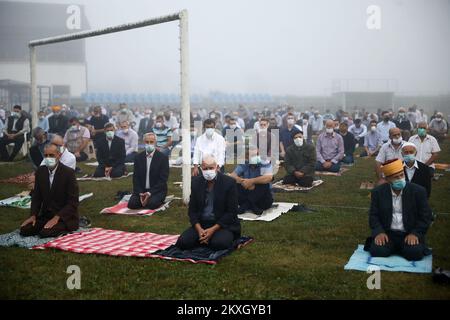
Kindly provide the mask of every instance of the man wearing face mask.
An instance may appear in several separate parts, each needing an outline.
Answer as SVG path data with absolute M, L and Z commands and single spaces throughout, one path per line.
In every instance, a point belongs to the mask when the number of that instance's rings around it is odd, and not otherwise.
M 311 187 L 313 182 L 314 173 L 316 162 L 316 151 L 313 145 L 306 144 L 303 136 L 303 132 L 297 128 L 295 128 L 292 133 L 294 144 L 289 147 L 286 152 L 285 161 L 284 165 L 287 173 L 283 180 L 283 184 L 289 184 L 298 185 L 302 187 Z
M 387 257 L 393 254 L 398 254 L 411 261 L 417 261 L 422 259 L 424 255 L 430 253 L 426 245 L 425 237 L 432 220 L 431 210 L 428 204 L 426 190 L 421 186 L 406 181 L 403 166 L 403 161 L 399 159 L 395 159 L 383 164 L 381 169 L 388 183 L 383 184 L 372 190 L 371 199 L 371 204 L 369 214 L 369 223 L 371 231 L 371 237 L 366 242 L 367 246 L 365 247 L 373 257 Z
M 50 237 L 56 237 L 64 233 L 77 230 L 79 226 L 78 206 L 79 202 L 79 190 L 74 171 L 60 162 L 60 154 L 56 145 L 51 144 L 47 144 L 44 149 L 44 159 L 45 165 L 38 168 L 35 174 L 35 182 L 31 205 L 31 216 L 21 224 L 20 233 L 24 237 L 38 235 L 43 238 Z
M 384 143 L 388 142 L 389 138 L 389 130 L 396 127 L 395 123 L 391 121 L 390 120 L 390 112 L 388 111 L 383 111 L 382 114 L 382 118 L 383 120 L 377 124 L 377 129 L 380 135 L 383 142 Z
M 33 165 L 34 169 L 36 169 L 43 163 L 44 157 L 44 147 L 52 141 L 50 140 L 54 137 L 50 134 L 49 134 L 41 128 L 37 126 L 33 131 L 34 142 L 30 149 L 29 155 Z
M 354 159 L 353 155 L 355 151 L 356 142 L 354 137 L 352 133 L 348 132 L 348 125 L 346 122 L 342 122 L 339 127 L 339 133 L 343 139 L 344 143 L 344 156 L 342 160 L 341 159 L 342 163 L 347 164 L 352 164 L 354 163 Z
M 357 118 L 352 125 L 349 126 L 348 131 L 354 135 L 355 140 L 358 145 L 363 146 L 365 138 L 365 136 L 368 134 L 366 125 L 362 124 L 362 123 L 361 119 Z
M 138 132 L 139 136 L 139 137 L 143 137 L 144 134 L 152 131 L 153 125 L 154 125 L 153 120 L 151 115 L 152 113 L 150 109 L 146 109 L 144 113 L 144 118 L 140 120 Z
M 303 137 L 306 142 L 306 143 L 310 144 L 314 143 L 312 141 L 312 135 L 313 133 L 312 126 L 309 120 L 310 118 L 308 114 L 306 112 L 302 117 L 297 123 L 298 126 L 301 127 L 303 133 Z
M 282 127 L 280 133 L 280 157 L 284 159 L 286 152 L 287 148 L 293 144 L 292 131 L 294 127 L 302 131 L 301 127 L 295 124 L 295 117 L 293 113 L 288 113 L 286 117 L 286 126 Z
M 93 110 L 93 115 L 90 120 L 89 123 L 91 127 L 90 133 L 94 143 L 94 146 L 97 147 L 98 142 L 104 139 L 105 139 L 104 126 L 109 122 L 109 118 L 106 115 L 102 114 L 102 110 L 100 106 L 96 106 Z
M 406 181 L 417 184 L 425 188 L 427 192 L 427 198 L 429 198 L 431 193 L 431 181 L 432 177 L 428 166 L 417 160 L 416 156 L 417 152 L 416 147 L 413 143 L 405 142 L 402 146 L 402 154 L 405 165 L 404 166 L 404 170 Z
M 139 139 L 137 134 L 134 130 L 130 128 L 129 123 L 127 121 L 120 123 L 120 130 L 118 130 L 116 134 L 118 137 L 123 139 L 125 143 L 126 155 L 125 162 L 128 163 L 134 162 L 134 159 L 137 154 L 138 150 L 138 139 Z
M 381 167 L 383 163 L 395 159 L 399 159 L 403 160 L 401 152 L 401 148 L 404 142 L 402 138 L 400 128 L 393 128 L 389 130 L 389 134 L 390 140 L 382 145 L 380 149 L 379 153 L 375 160 L 375 168 L 378 179 L 379 179 L 378 184 L 386 183 L 383 177 Z
M 150 209 L 155 209 L 161 206 L 164 202 L 167 192 L 167 182 L 169 175 L 169 161 L 167 156 L 157 150 L 156 149 L 156 135 L 153 133 L 146 133 L 143 138 L 145 150 L 136 156 L 134 162 L 133 187 L 133 193 L 128 203 L 128 208 L 133 209 L 139 209 L 143 208 Z
M 312 128 L 312 134 L 317 135 L 323 130 L 324 122 L 324 118 L 319 113 L 319 111 L 315 111 L 314 114 L 314 115 L 310 120 Z
M 49 124 L 48 119 L 45 115 L 45 112 L 41 110 L 38 114 L 38 122 L 37 127 L 39 127 L 43 129 L 44 131 L 48 132 L 49 128 Z
M 361 152 L 360 157 L 376 157 L 383 143 L 382 142 L 381 137 L 377 129 L 377 121 L 375 120 L 371 120 L 369 126 L 370 129 L 364 138 L 364 150 L 365 151 Z
M 172 130 L 164 125 L 164 117 L 160 115 L 159 114 L 156 118 L 155 122 L 155 126 L 152 130 L 152 131 L 157 137 L 157 141 L 156 146 L 158 150 L 168 156 L 170 155 L 171 147 L 173 143 L 172 140 Z
M 120 128 L 120 123 L 127 121 L 129 122 L 127 123 L 131 123 L 135 121 L 135 118 L 133 113 L 128 107 L 125 103 L 121 103 L 120 105 L 119 103 L 119 109 L 118 113 L 116 117 L 116 127 L 119 128 Z
M 62 113 L 62 109 L 61 106 L 54 106 L 52 107 L 53 115 L 48 118 L 49 126 L 49 133 L 57 134 L 61 136 L 64 136 L 69 126 L 68 118 Z
M 64 143 L 68 150 L 75 155 L 77 162 L 82 162 L 87 160 L 88 156 L 85 151 L 88 144 L 90 140 L 90 132 L 86 127 L 82 126 L 77 118 L 71 118 L 69 121 L 70 126 L 66 133 L 64 137 Z
M 316 153 L 317 159 L 316 170 L 319 171 L 339 172 L 340 168 L 340 163 L 344 156 L 344 143 L 343 139 L 339 134 L 334 131 L 334 122 L 331 120 L 327 120 L 325 126 L 325 132 L 319 135 L 318 140 L 317 138 Z
M 435 137 L 427 134 L 428 127 L 426 122 L 420 122 L 418 125 L 418 133 L 410 138 L 409 141 L 415 145 L 417 150 L 417 154 L 416 156 L 417 160 L 429 166 L 432 176 L 434 175 L 435 167 L 434 162 L 436 161 L 441 150 L 437 141 Z
M 240 237 L 241 231 L 240 221 L 237 216 L 238 210 L 238 200 L 236 183 L 234 179 L 221 173 L 218 166 L 217 161 L 212 155 L 205 155 L 202 160 L 202 174 L 192 178 L 191 189 L 191 193 L 188 212 L 191 227 L 182 233 L 177 241 L 176 246 L 183 250 L 187 250 L 202 246 L 207 246 L 214 250 L 224 250 L 232 247 L 234 241 Z
M 399 108 L 398 112 L 398 116 L 394 120 L 394 122 L 399 129 L 401 130 L 403 139 L 407 141 L 410 137 L 411 135 L 411 131 L 413 127 L 413 123 L 409 120 L 407 116 L 404 108 Z
M 11 114 L 8 118 L 3 129 L 3 136 L 0 140 L 0 151 L 1 161 L 13 161 L 15 157 L 21 149 L 25 139 L 24 136 L 29 133 L 30 129 L 30 122 L 28 118 L 22 113 L 22 109 L 20 105 L 15 105 Z M 8 153 L 6 146 L 12 143 L 14 144 L 13 150 L 11 154 Z
M 226 146 L 225 139 L 219 134 L 215 130 L 215 122 L 211 119 L 206 119 L 203 124 L 205 131 L 202 135 L 197 138 L 196 143 L 194 149 L 193 162 L 194 168 L 192 172 L 192 176 L 198 176 L 200 172 L 199 171 L 199 166 L 205 154 L 206 155 L 211 155 L 215 158 L 220 169 L 222 169 L 225 163 L 225 156 Z
M 115 126 L 111 123 L 107 123 L 104 128 L 106 137 L 98 142 L 96 156 L 97 160 L 99 164 L 94 173 L 94 177 L 106 177 L 115 178 L 123 176 L 125 172 L 125 159 L 126 155 L 125 148 L 125 144 L 124 140 L 116 136 L 115 135 Z
M 61 163 L 65 165 L 65 166 L 74 170 L 76 170 L 76 159 L 75 155 L 70 152 L 64 145 L 64 141 L 62 137 L 58 135 L 54 134 L 56 135 L 52 135 L 51 144 L 53 144 L 57 147 L 60 154 L 59 161 Z M 41 166 L 45 166 L 45 159 L 43 159 L 42 163 L 41 161 Z
M 436 112 L 436 117 L 432 120 L 431 121 L 429 125 L 429 130 L 430 134 L 436 138 L 439 143 L 443 142 L 447 136 L 448 131 L 448 127 L 447 123 L 443 118 L 443 114 L 440 112 Z
M 238 150 L 239 146 L 242 146 L 244 142 L 244 132 L 239 126 L 235 118 L 230 116 L 228 120 L 228 125 L 224 126 L 222 132 L 226 142 L 226 154 L 231 155 L 233 151 L 235 161 L 237 158 Z
M 238 190 L 238 197 L 239 209 L 238 213 L 242 214 L 249 210 L 258 215 L 262 214 L 264 210 L 269 209 L 273 203 L 272 192 L 271 194 L 270 184 L 273 178 L 273 169 L 271 163 L 263 163 L 260 156 L 258 154 L 258 147 L 253 145 L 249 147 L 248 158 L 245 164 L 239 164 L 230 175 L 236 181 Z

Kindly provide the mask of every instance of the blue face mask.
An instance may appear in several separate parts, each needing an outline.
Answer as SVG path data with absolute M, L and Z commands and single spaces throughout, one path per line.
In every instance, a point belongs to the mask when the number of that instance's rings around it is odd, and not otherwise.
M 406 186 L 406 182 L 405 178 L 397 180 L 396 180 L 391 184 L 393 189 L 396 190 L 401 190 Z
M 253 165 L 257 165 L 261 163 L 261 158 L 258 156 L 254 156 L 249 159 L 249 164 Z
M 404 155 L 403 158 L 405 163 L 410 163 L 415 161 L 416 159 L 415 155 L 411 154 L 409 155 Z
M 425 137 L 427 133 L 426 129 L 423 128 L 419 128 L 418 131 L 418 135 L 421 137 Z
M 152 144 L 145 144 L 145 149 L 147 153 L 151 153 L 155 150 L 155 146 Z

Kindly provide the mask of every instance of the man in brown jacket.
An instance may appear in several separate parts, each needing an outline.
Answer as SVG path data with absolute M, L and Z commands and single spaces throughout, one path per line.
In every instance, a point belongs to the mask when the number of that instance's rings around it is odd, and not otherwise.
M 61 163 L 59 161 L 61 155 L 56 146 L 52 144 L 47 144 L 44 149 L 44 157 L 45 165 L 39 167 L 35 174 L 35 187 L 32 195 L 31 210 L 31 216 L 21 224 L 20 234 L 23 236 L 31 236 L 38 235 L 43 238 L 48 237 L 55 237 L 67 232 L 77 230 L 79 226 L 78 204 L 79 190 L 74 171 Z

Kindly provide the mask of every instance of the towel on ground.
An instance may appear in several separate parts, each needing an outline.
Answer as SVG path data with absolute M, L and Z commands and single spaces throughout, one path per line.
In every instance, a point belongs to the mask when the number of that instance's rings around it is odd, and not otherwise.
M 83 164 L 86 164 L 84 165 L 96 167 L 100 164 L 97 162 L 88 162 Z M 132 166 L 135 164 L 132 162 L 128 162 L 124 164 L 127 166 Z
M 84 175 L 83 177 L 77 178 L 77 181 L 108 181 L 115 180 L 119 179 L 126 178 L 133 175 L 133 172 L 129 172 L 128 174 L 117 178 L 103 177 L 94 177 L 90 175 Z
M 180 198 L 177 198 L 172 195 L 167 196 L 164 203 L 160 207 L 156 209 L 130 209 L 126 206 L 128 206 L 128 202 L 131 196 L 132 195 L 125 195 L 119 202 L 119 203 L 114 206 L 106 208 L 100 211 L 100 213 L 107 214 L 131 215 L 144 216 L 152 216 L 155 212 L 162 211 L 166 210 L 169 206 L 171 201 Z
M 346 270 L 355 270 L 367 272 L 369 267 L 370 268 L 378 267 L 380 270 L 398 272 L 423 273 L 432 273 L 432 254 L 425 256 L 421 261 L 409 261 L 402 257 L 397 255 L 393 255 L 387 258 L 379 257 L 372 257 L 368 251 L 364 251 L 364 245 L 359 245 L 344 268 Z
M 321 171 L 315 171 L 315 175 L 332 176 L 340 176 L 345 172 L 351 169 L 347 168 L 343 168 L 341 167 L 340 171 L 336 173 L 335 172 Z
M 0 206 L 11 207 L 15 207 L 24 209 L 28 209 L 31 208 L 31 201 L 32 197 L 30 195 L 20 196 L 22 195 L 18 195 L 2 200 L 0 200 Z M 88 194 L 84 194 L 78 197 L 80 202 L 88 198 L 93 196 L 93 192 Z M 24 192 L 20 193 L 24 195 Z
M 45 249 L 50 248 L 84 254 L 101 254 L 113 256 L 140 257 L 150 257 L 150 254 L 156 251 L 166 249 L 177 242 L 179 235 L 164 235 L 146 232 L 144 233 L 138 233 L 104 229 L 100 228 L 93 228 L 89 230 L 70 234 L 53 240 L 43 245 L 33 247 L 33 249 Z
M 19 184 L 34 184 L 35 177 L 34 172 L 30 172 L 32 173 L 23 174 L 18 176 L 0 180 L 1 183 L 6 183 L 6 184 L 10 183 Z
M 6 234 L 0 234 L 0 246 L 7 247 L 16 246 L 30 249 L 35 246 L 42 245 L 53 240 L 58 239 L 55 237 L 41 238 L 37 236 L 24 237 L 20 235 L 20 229 L 18 229 Z M 81 216 L 79 223 L 79 229 L 73 232 L 79 232 L 88 230 L 91 225 L 90 221 L 86 216 Z
M 238 216 L 241 220 L 256 221 L 264 221 L 269 222 L 274 220 L 280 216 L 284 213 L 285 213 L 292 209 L 296 204 L 297 203 L 279 202 L 274 202 L 271 208 L 264 211 L 261 215 L 257 215 L 253 213 L 249 212 L 247 212 L 243 214 L 238 215 Z
M 322 180 L 317 180 L 313 181 L 313 183 L 311 187 L 303 187 L 296 185 L 287 184 L 283 184 L 282 180 L 280 180 L 272 185 L 274 192 L 294 192 L 292 191 L 301 192 L 307 192 L 315 187 L 319 186 L 320 185 L 325 181 Z
M 243 236 L 236 240 L 235 240 L 232 247 L 228 249 L 221 250 L 215 251 L 211 249 L 206 246 L 202 246 L 195 248 L 191 250 L 182 250 L 177 247 L 173 245 L 166 249 L 157 251 L 152 254 L 151 253 L 151 257 L 165 259 L 165 260 L 184 261 L 194 263 L 217 264 L 220 259 L 230 254 L 235 250 L 240 248 L 252 242 L 254 238 Z

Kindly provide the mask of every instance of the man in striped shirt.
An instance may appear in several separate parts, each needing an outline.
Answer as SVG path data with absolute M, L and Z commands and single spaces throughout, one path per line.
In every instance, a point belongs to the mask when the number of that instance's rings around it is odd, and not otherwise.
M 158 150 L 167 156 L 169 156 L 172 144 L 172 130 L 164 125 L 164 118 L 162 115 L 158 115 L 160 116 L 157 116 L 155 121 L 155 125 L 152 131 L 154 132 L 157 138 L 157 142 L 156 145 Z

